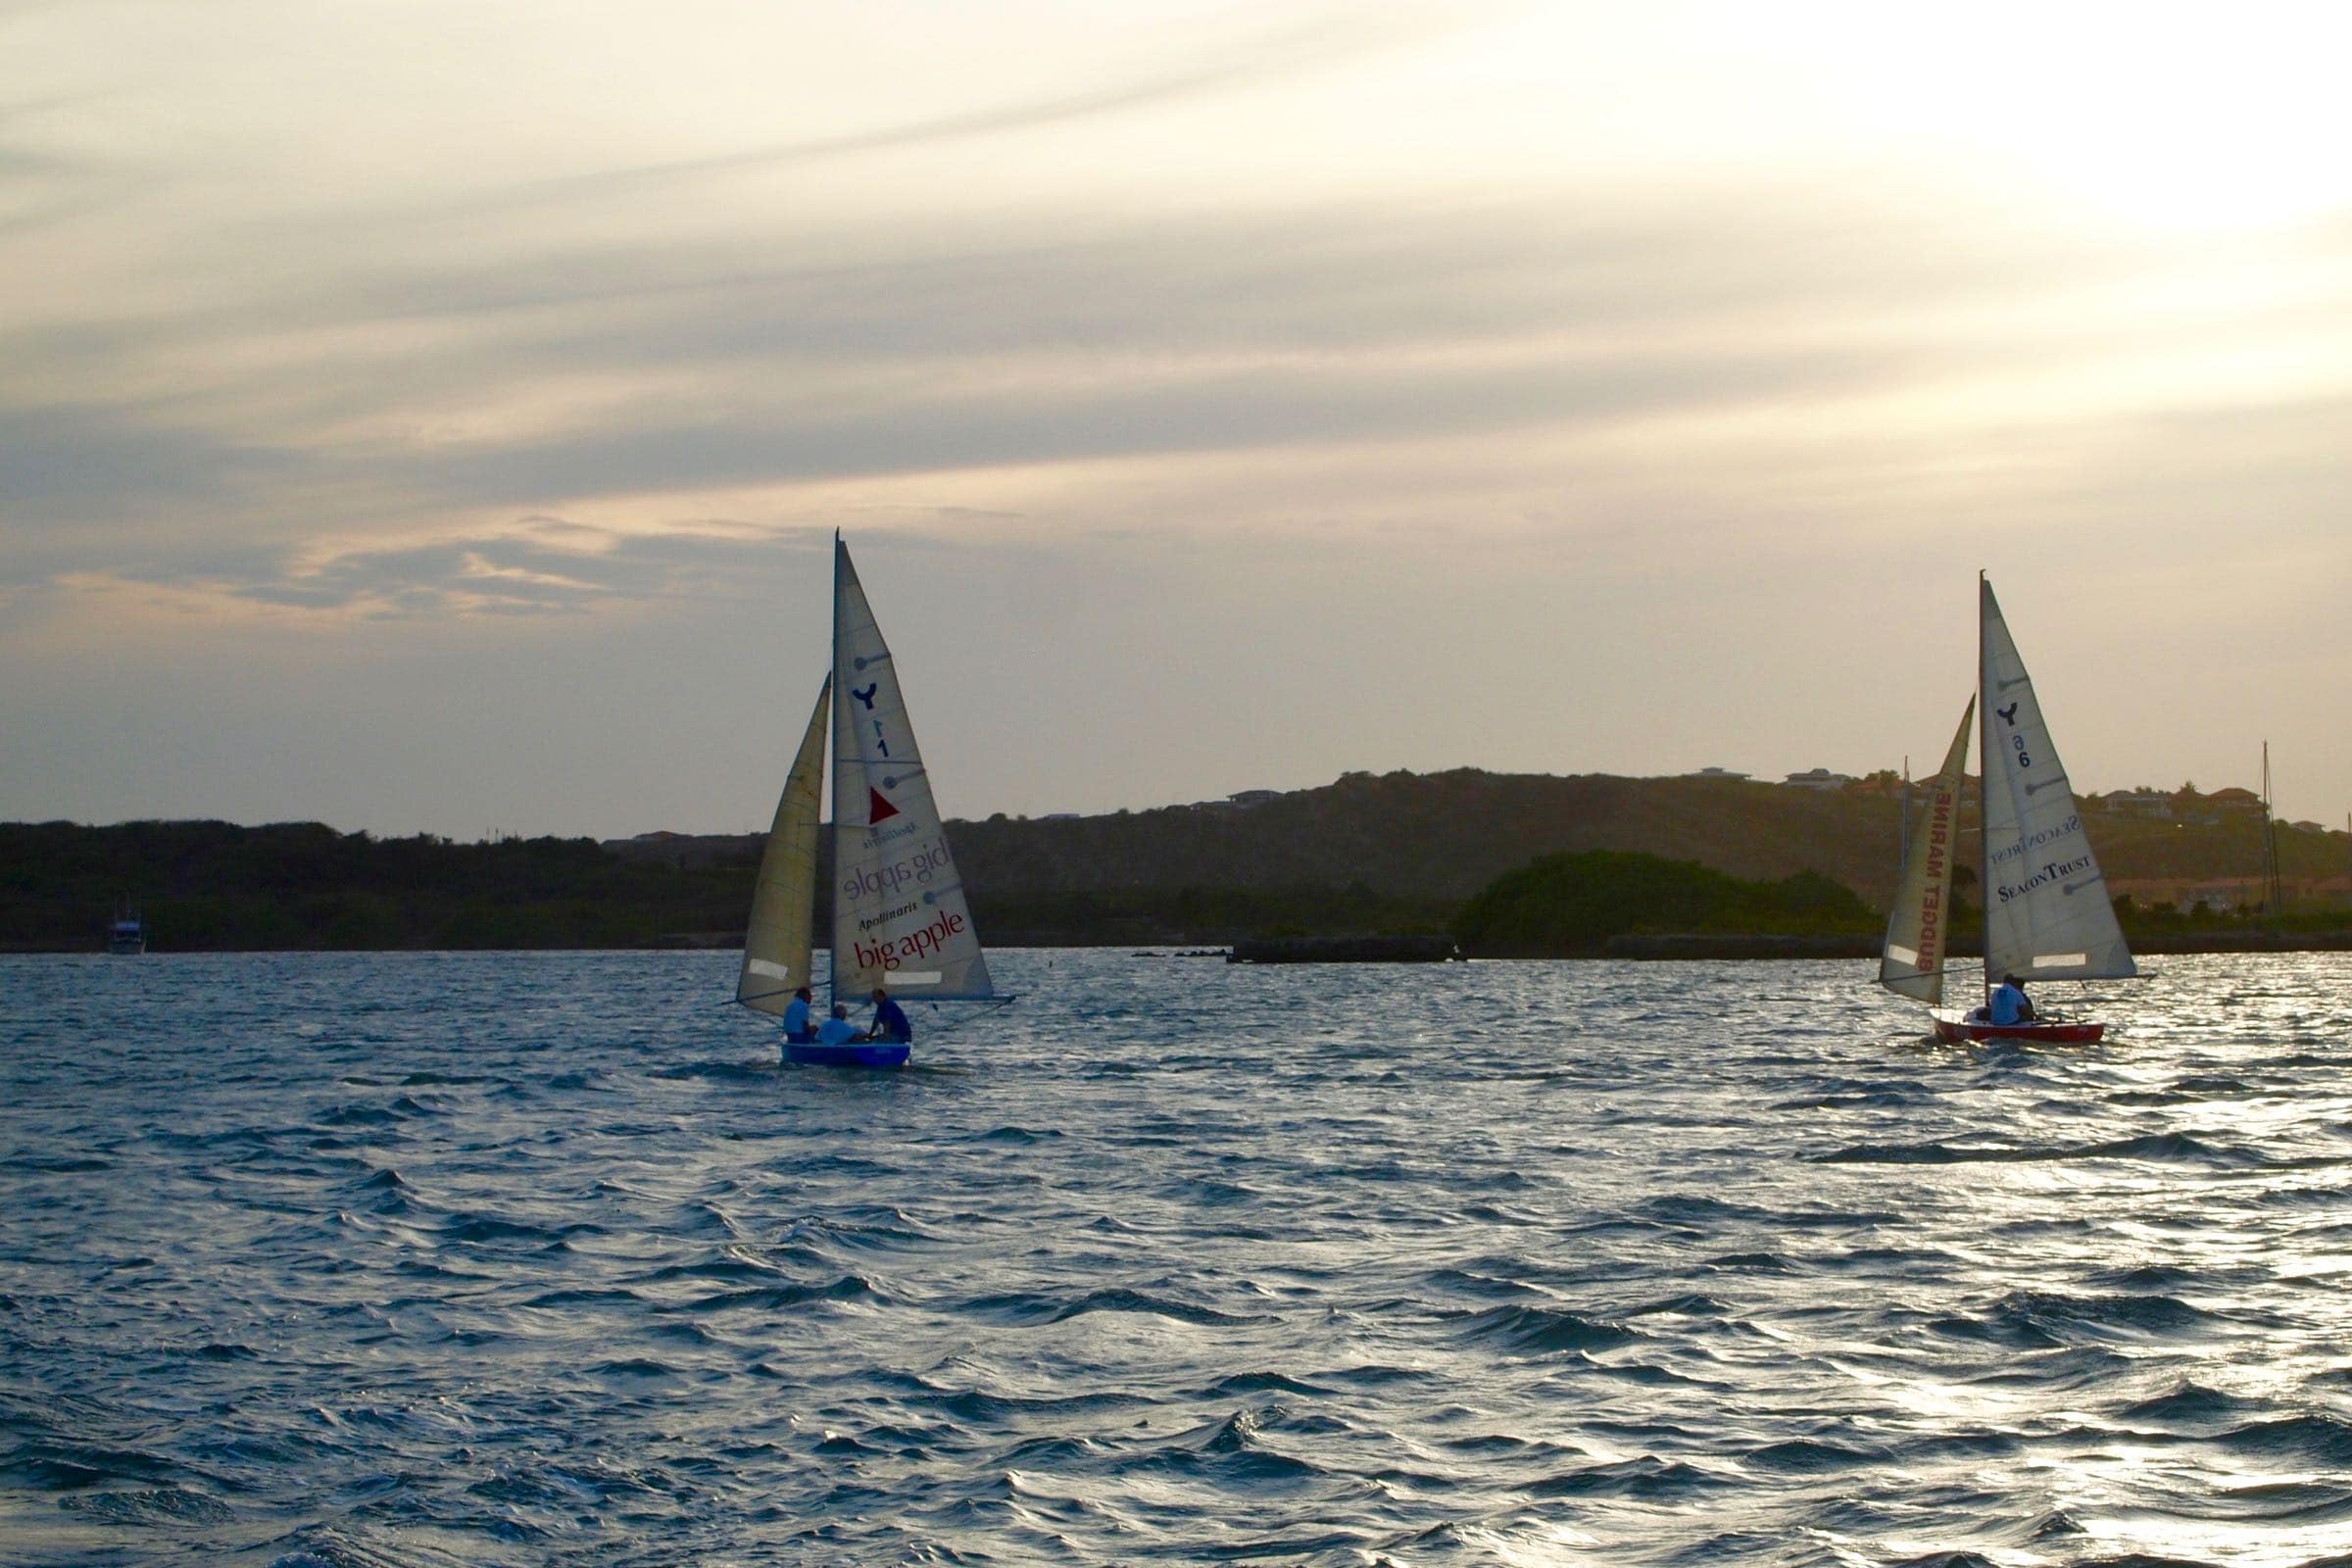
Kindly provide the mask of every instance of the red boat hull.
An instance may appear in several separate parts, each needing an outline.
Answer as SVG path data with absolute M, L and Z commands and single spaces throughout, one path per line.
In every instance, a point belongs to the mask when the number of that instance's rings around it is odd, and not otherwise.
M 2102 1041 L 2105 1024 L 2094 1022 L 2026 1022 L 2004 1025 L 1937 1015 L 1934 1019 L 1935 1037 L 1940 1042 L 1953 1044 L 2009 1041 L 2054 1045 L 2084 1045 Z

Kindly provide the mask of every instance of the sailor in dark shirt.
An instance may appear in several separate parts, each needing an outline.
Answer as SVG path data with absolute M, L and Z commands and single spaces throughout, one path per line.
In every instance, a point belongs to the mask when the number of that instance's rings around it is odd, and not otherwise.
M 909 1018 L 896 1002 L 889 998 L 884 989 L 877 987 L 871 992 L 876 1011 L 867 1031 L 867 1037 L 872 1040 L 897 1044 L 911 1043 L 912 1034 Z

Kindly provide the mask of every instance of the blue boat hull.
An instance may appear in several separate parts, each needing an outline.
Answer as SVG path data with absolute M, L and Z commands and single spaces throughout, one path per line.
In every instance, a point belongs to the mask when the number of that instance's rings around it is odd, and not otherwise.
M 905 1065 L 908 1058 L 911 1048 L 906 1044 L 876 1043 L 853 1043 L 838 1045 L 786 1042 L 783 1047 L 785 1061 L 798 1064 L 887 1068 Z

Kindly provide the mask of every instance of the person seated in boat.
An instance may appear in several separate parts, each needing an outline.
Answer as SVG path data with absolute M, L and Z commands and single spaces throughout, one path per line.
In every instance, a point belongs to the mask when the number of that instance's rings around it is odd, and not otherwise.
M 849 1021 L 846 1004 L 837 1003 L 832 1005 L 830 1015 L 819 1027 L 816 1034 L 817 1043 L 826 1046 L 841 1046 L 864 1041 L 867 1037 Z
M 2034 1021 L 2034 1009 L 2022 985 L 2014 974 L 2004 974 L 2000 984 L 1993 990 L 1988 1001 L 1988 1020 L 1996 1025 L 2011 1025 Z
M 812 1018 L 812 995 L 809 987 L 804 986 L 796 989 L 782 1016 L 782 1028 L 787 1042 L 797 1044 L 814 1043 L 817 1039 L 817 1031 Z
M 910 1020 L 900 1005 L 888 996 L 883 988 L 877 987 L 870 993 L 876 1010 L 866 1032 L 866 1039 L 897 1044 L 909 1044 L 912 1037 Z

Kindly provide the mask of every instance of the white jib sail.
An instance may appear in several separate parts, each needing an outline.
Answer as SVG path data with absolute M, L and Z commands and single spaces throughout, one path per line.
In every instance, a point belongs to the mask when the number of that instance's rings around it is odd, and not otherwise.
M 1981 580 L 1981 683 L 1984 741 L 1984 886 L 1987 978 L 2013 973 L 2022 979 L 2124 977 L 2136 973 L 2061 761 L 2053 747 L 2032 686 L 1988 582 Z
M 832 974 L 834 998 L 854 1004 L 878 986 L 906 998 L 981 999 L 994 996 L 993 985 L 908 719 L 891 654 L 873 618 L 846 548 L 837 538 L 834 639 L 834 898 Z
M 1967 750 L 1976 705 L 1971 698 L 1940 769 L 1928 788 L 1910 838 L 1888 922 L 1879 980 L 1890 990 L 1933 1005 L 1942 1002 L 1944 957 L 1948 950 L 1951 883 L 1958 841 L 1959 812 Z
M 757 875 L 736 1000 L 764 1013 L 781 1015 L 796 988 L 812 985 L 812 936 L 817 846 L 830 676 L 821 686 L 809 722 L 783 788 Z

